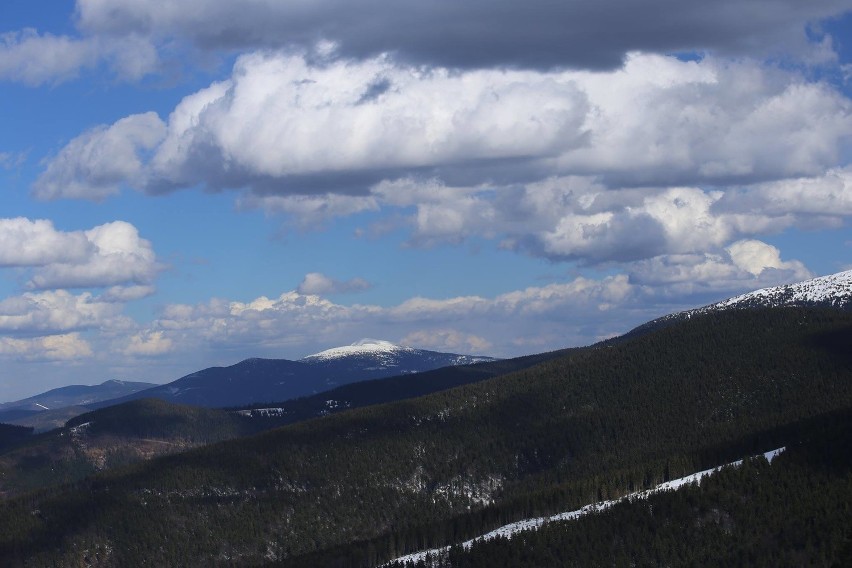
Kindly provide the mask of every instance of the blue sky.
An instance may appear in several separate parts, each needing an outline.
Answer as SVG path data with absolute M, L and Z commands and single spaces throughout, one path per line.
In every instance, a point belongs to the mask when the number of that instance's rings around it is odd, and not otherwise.
M 441 351 L 511 356 L 594 342 L 663 314 L 752 290 L 852 268 L 852 12 L 845 1 L 752 0 L 565 3 L 472 0 L 466 3 L 317 0 L 311 3 L 195 0 L 164 6 L 152 0 L 79 0 L 54 3 L 48 12 L 31 2 L 9 0 L 0 8 L 0 402 L 67 384 L 92 384 L 115 378 L 165 383 L 193 370 L 256 356 L 294 358 L 370 336 Z

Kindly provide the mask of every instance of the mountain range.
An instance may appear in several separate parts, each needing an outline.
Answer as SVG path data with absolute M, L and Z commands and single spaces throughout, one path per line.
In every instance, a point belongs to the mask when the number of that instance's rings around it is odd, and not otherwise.
M 13 402 L 0 403 L 0 416 L 5 411 L 13 409 L 36 412 L 71 406 L 82 406 L 127 395 L 155 386 L 151 383 L 114 380 L 108 380 L 100 384 L 92 386 L 82 385 L 72 385 L 53 389 L 37 395 Z
M 366 380 L 417 373 L 448 366 L 469 364 L 496 360 L 490 357 L 445 353 L 400 346 L 384 340 L 363 339 L 350 345 L 333 348 L 294 361 L 283 359 L 249 359 L 227 367 L 213 367 L 195 372 L 163 385 L 113 380 L 94 386 L 77 385 L 59 388 L 26 399 L 0 404 L 0 422 L 23 425 L 54 424 L 58 417 L 64 421 L 86 410 L 149 397 L 176 403 L 210 407 L 246 406 L 254 403 L 279 402 L 322 392 L 343 385 Z M 673 321 L 712 311 L 761 307 L 800 306 L 820 306 L 847 310 L 852 308 L 852 270 L 792 284 L 761 289 L 698 308 L 671 314 L 639 326 L 627 335 L 639 333 Z M 69 407 L 81 407 L 42 415 L 36 419 L 35 414 Z
M 785 446 L 796 473 L 768 472 L 786 488 L 756 518 L 750 491 L 759 485 L 750 466 L 724 486 L 731 502 L 705 499 L 707 509 L 691 508 L 698 497 L 689 497 L 657 525 L 647 521 L 646 508 L 621 511 L 607 526 L 567 540 L 548 531 L 547 551 L 534 558 L 568 554 L 567 542 L 596 542 L 595 564 L 678 564 L 678 547 L 660 541 L 652 559 L 632 554 L 631 527 L 646 526 L 674 542 L 706 542 L 705 556 L 742 564 L 759 543 L 791 541 L 797 564 L 841 565 L 850 538 L 841 531 L 817 536 L 805 503 L 822 502 L 816 495 L 786 484 L 791 480 L 819 479 L 835 503 L 852 501 L 848 462 L 831 457 L 847 445 L 852 402 L 852 314 L 847 311 L 848 274 L 840 273 L 828 293 L 819 281 L 777 297 L 766 307 L 743 300 L 668 318 L 663 325 L 645 325 L 619 340 L 554 353 L 355 383 L 279 405 L 226 410 L 195 408 L 147 399 L 96 410 L 71 420 L 65 429 L 30 438 L 0 453 L 0 481 L 17 475 L 30 492 L 0 501 L 0 556 L 14 565 L 86 565 L 97 566 L 176 565 L 377 566 L 408 553 L 451 545 L 526 518 L 547 516 L 644 490 L 677 477 Z M 488 559 L 505 551 L 503 566 L 525 566 L 505 560 L 533 555 L 499 543 L 475 559 L 457 555 L 451 566 L 490 565 Z M 825 507 L 825 518 L 838 527 L 852 526 L 849 510 Z M 372 349 L 386 356 L 387 346 L 344 348 L 360 358 Z M 170 456 L 156 457 L 155 446 L 175 446 L 187 442 Z M 65 478 L 38 485 L 39 478 L 63 468 Z M 734 526 L 749 527 L 747 540 L 728 538 Z M 339 351 L 315 355 L 316 361 L 336 361 Z M 135 440 L 136 457 L 129 458 L 127 440 Z M 721 527 L 719 532 L 694 534 L 695 529 Z M 98 456 L 110 467 L 93 467 Z M 768 525 L 787 513 L 785 524 Z
M 248 405 L 253 403 L 280 402 L 328 390 L 340 385 L 361 381 L 401 375 L 409 375 L 443 367 L 470 364 L 497 360 L 490 357 L 446 353 L 401 346 L 382 340 L 364 339 L 350 345 L 331 349 L 297 360 L 252 358 L 227 367 L 213 367 L 195 372 L 163 385 L 111 380 L 96 386 L 70 386 L 52 390 L 29 398 L 0 405 L 0 422 L 34 427 L 41 431 L 62 425 L 71 418 L 89 410 L 145 398 L 155 398 L 170 402 L 211 408 Z
M 216 442 L 254 434 L 281 426 L 366 406 L 407 399 L 483 380 L 529 367 L 565 354 L 568 350 L 511 359 L 445 367 L 419 373 L 352 383 L 313 395 L 270 404 L 251 404 L 235 409 L 211 409 L 173 403 L 154 398 L 145 398 L 127 401 L 92 410 L 81 407 L 66 407 L 69 414 L 51 431 L 41 433 L 15 448 L 13 443 L 24 441 L 33 430 L 9 426 L 5 434 L 0 430 L 0 446 L 12 446 L 11 450 L 0 454 L 0 495 L 10 495 L 38 488 L 76 480 L 91 474 Z M 55 416 L 60 410 L 44 411 L 41 415 Z
M 283 401 L 328 390 L 337 386 L 355 382 L 392 376 L 413 374 L 442 367 L 490 361 L 494 358 L 445 353 L 400 346 L 383 340 L 360 340 L 349 346 L 334 348 L 294 361 L 283 359 L 248 359 L 229 367 L 213 367 L 185 376 L 170 383 L 139 391 L 124 397 L 92 405 L 96 407 L 142 398 L 155 398 L 171 402 L 212 408 L 238 406 L 256 403 Z
M 86 411 L 91 405 L 129 395 L 156 386 L 152 383 L 115 380 L 109 380 L 97 385 L 72 385 L 58 388 L 24 399 L 0 404 L 0 423 L 6 423 L 29 427 L 33 427 L 36 431 L 44 431 L 62 426 L 67 420 Z

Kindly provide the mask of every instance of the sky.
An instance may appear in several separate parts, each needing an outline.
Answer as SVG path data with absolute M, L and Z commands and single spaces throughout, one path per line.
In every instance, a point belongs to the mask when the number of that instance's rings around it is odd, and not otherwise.
M 182 0 L 63 0 L 44 4 L 23 0 L 4 0 L 0 6 L 0 401 L 15 400 L 60 386 L 118 379 L 164 383 L 199 369 L 255 357 L 295 358 L 369 337 L 426 349 L 506 357 L 594 343 L 662 315 L 746 292 L 852 268 L 852 14 L 848 0 L 606 0 L 467 0 L 308 0 Z

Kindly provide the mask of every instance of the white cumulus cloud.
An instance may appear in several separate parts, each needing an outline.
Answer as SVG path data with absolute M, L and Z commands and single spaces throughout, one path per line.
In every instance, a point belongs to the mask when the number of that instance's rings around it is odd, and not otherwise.
M 21 267 L 44 266 L 59 262 L 72 263 L 85 261 L 94 251 L 92 244 L 82 232 L 63 232 L 56 229 L 51 221 L 43 219 L 33 220 L 22 217 L 0 219 L 0 267 Z
M 112 326 L 116 321 L 123 319 L 121 314 L 122 306 L 112 303 L 102 301 L 88 292 L 76 295 L 63 290 L 30 292 L 0 300 L 0 333 L 35 334 L 55 333 Z
M 359 337 L 372 336 L 429 348 L 439 347 L 437 341 L 448 348 L 452 345 L 503 353 L 518 351 L 511 341 L 520 335 L 539 336 L 565 325 L 566 318 L 587 319 L 590 314 L 606 313 L 614 306 L 632 304 L 641 292 L 630 285 L 625 274 L 597 280 L 577 278 L 569 282 L 529 288 L 488 298 L 479 296 L 440 298 L 414 297 L 390 307 L 362 304 L 346 305 L 333 302 L 319 295 L 285 292 L 276 298 L 260 297 L 247 302 L 216 300 L 194 305 L 168 305 L 149 329 L 164 332 L 164 338 L 172 339 L 175 349 L 212 349 L 221 352 L 243 352 L 250 347 L 255 355 L 269 356 L 282 350 L 312 352 L 331 344 L 348 344 Z M 414 338 L 426 338 L 432 332 L 435 338 L 417 343 Z M 582 332 L 579 323 L 574 330 L 578 338 Z M 563 335 L 559 341 L 571 342 Z
M 158 261 L 150 242 L 140 237 L 134 225 L 123 221 L 116 221 L 81 231 L 60 231 L 48 219 L 0 218 L 0 268 L 20 268 L 30 275 L 25 285 L 31 289 L 56 289 L 82 287 L 111 287 L 102 297 L 113 302 L 123 302 L 144 297 L 154 293 L 153 281 L 165 266 Z
M 138 333 L 131 336 L 126 343 L 122 351 L 125 355 L 132 356 L 158 356 L 170 352 L 173 348 L 173 344 L 170 338 L 165 337 L 163 331 L 148 331 Z
M 88 358 L 94 354 L 88 342 L 77 333 L 53 335 L 41 337 L 22 339 L 4 337 L 0 336 L 0 356 L 29 361 L 70 361 Z
M 401 345 L 415 345 L 422 349 L 465 354 L 472 354 L 487 353 L 493 347 L 490 341 L 478 336 L 460 332 L 453 329 L 433 329 L 422 331 L 414 331 L 405 336 L 401 341 Z
M 99 200 L 118 192 L 123 183 L 138 183 L 143 172 L 141 153 L 156 146 L 165 135 L 165 126 L 156 114 L 150 113 L 132 115 L 118 121 L 112 125 L 96 127 L 73 139 L 55 157 L 51 158 L 46 169 L 33 184 L 33 192 L 36 197 L 43 200 L 62 198 L 79 198 Z
M 504 246 L 552 258 L 597 262 L 719 250 L 737 239 L 774 232 L 801 221 L 779 210 L 806 206 L 793 180 L 836 178 L 833 192 L 808 186 L 807 192 L 823 194 L 823 210 L 839 200 L 844 212 L 847 192 L 840 153 L 852 127 L 852 103 L 839 92 L 790 70 L 762 67 L 750 60 L 726 61 L 711 57 L 687 62 L 666 56 L 632 53 L 622 68 L 611 71 L 448 70 L 414 67 L 385 56 L 359 61 L 316 62 L 299 55 L 265 52 L 240 56 L 230 78 L 184 98 L 165 122 L 152 113 L 136 115 L 80 135 L 51 160 L 33 190 L 41 198 L 74 197 L 102 199 L 125 184 L 154 193 L 196 186 L 241 189 L 240 205 L 284 214 L 304 226 L 366 211 L 414 208 L 412 243 L 426 245 L 461 241 L 472 235 L 503 239 Z M 757 201 L 772 203 L 775 194 L 782 198 L 766 209 L 750 206 Z
M 717 252 L 664 255 L 632 263 L 627 266 L 631 283 L 653 290 L 653 297 L 660 298 L 706 298 L 706 302 L 737 293 L 804 280 L 815 276 L 800 260 L 782 260 L 780 251 L 776 247 L 755 239 L 742 239 Z
M 149 285 L 164 267 L 157 260 L 150 242 L 140 237 L 136 228 L 125 221 L 116 221 L 82 232 L 91 248 L 91 254 L 87 255 L 82 261 L 68 262 L 59 261 L 36 268 L 28 286 L 34 289 L 112 286 L 122 284 Z M 144 291 L 136 288 L 131 294 Z
M 733 263 L 739 268 L 757 277 L 769 269 L 791 271 L 796 279 L 800 280 L 812 276 L 800 261 L 792 261 L 786 262 L 781 260 L 780 252 L 776 247 L 757 240 L 741 240 L 732 244 L 726 249 L 730 256 Z

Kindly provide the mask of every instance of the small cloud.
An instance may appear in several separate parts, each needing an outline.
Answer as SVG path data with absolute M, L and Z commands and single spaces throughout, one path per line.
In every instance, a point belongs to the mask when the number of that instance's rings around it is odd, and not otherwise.
M 310 229 L 320 227 L 332 219 L 352 215 L 366 211 L 375 211 L 379 209 L 378 201 L 372 196 L 362 196 L 340 195 L 330 193 L 319 195 L 259 196 L 252 194 L 245 195 L 237 200 L 237 208 L 242 210 L 253 209 L 261 209 L 268 215 L 278 214 L 290 218 L 300 229 Z
M 373 285 L 361 278 L 355 278 L 345 281 L 340 281 L 329 277 L 321 273 L 314 272 L 306 275 L 297 289 L 298 294 L 313 295 L 325 295 L 358 292 L 368 289 Z
M 21 166 L 26 160 L 26 153 L 21 152 L 17 153 L 4 152 L 0 152 L 0 169 L 11 170 Z
M 122 351 L 125 355 L 134 356 L 155 356 L 165 354 L 173 350 L 173 344 L 172 340 L 164 336 L 163 331 L 151 331 L 149 332 L 141 332 L 130 337 L 126 346 Z
M 739 268 L 758 278 L 766 269 L 791 270 L 797 280 L 807 279 L 813 276 L 800 261 L 781 261 L 780 252 L 776 247 L 760 241 L 751 239 L 738 241 L 730 245 L 726 250 L 729 254 L 733 263 Z
M 103 294 L 99 298 L 101 301 L 111 303 L 123 303 L 147 297 L 154 294 L 156 290 L 155 286 L 147 285 L 136 285 L 134 286 L 115 286 L 111 287 Z
M 445 351 L 467 354 L 473 354 L 480 355 L 489 351 L 492 347 L 491 342 L 479 336 L 468 334 L 452 329 L 439 329 L 435 330 L 424 330 L 412 332 L 405 336 L 401 342 L 404 345 L 409 345 L 432 350 Z
M 34 29 L 29 28 L 19 31 L 0 34 L 0 79 L 15 81 L 31 86 L 36 86 L 48 83 L 58 83 L 74 77 L 85 67 L 91 67 L 97 59 L 97 44 L 91 40 L 84 40 L 49 34 L 40 34 Z
M 32 28 L 0 34 L 0 80 L 19 82 L 32 87 L 48 84 L 57 84 L 76 78 L 82 71 L 94 69 L 105 63 L 118 78 L 131 81 L 140 79 L 158 69 L 159 57 L 155 45 L 147 39 L 136 34 L 122 34 L 110 38 L 58 36 L 48 33 L 40 33 Z

